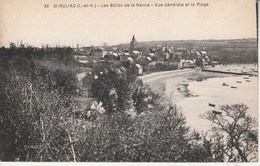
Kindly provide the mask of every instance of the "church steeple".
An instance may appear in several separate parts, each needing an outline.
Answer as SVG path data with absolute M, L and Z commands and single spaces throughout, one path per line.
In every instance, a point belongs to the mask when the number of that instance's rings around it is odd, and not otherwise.
M 132 40 L 130 43 L 130 51 L 129 49 L 130 53 L 136 49 L 137 47 L 137 42 L 135 38 L 135 35 L 133 35 Z
M 135 41 L 135 35 L 133 35 L 132 40 L 133 41 Z

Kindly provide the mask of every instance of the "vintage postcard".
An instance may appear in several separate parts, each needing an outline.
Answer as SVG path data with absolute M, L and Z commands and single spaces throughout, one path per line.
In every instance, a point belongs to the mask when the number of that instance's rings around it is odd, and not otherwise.
M 259 160 L 258 147 L 259 134 L 258 57 L 257 18 L 258 6 L 256 0 L 36 0 L 0 0 L 0 166 L 15 162 L 72 162 L 87 163 L 106 162 L 122 162 L 129 165 L 150 162 L 159 162 L 159 164 L 172 164 L 211 163 L 238 165 L 249 162 L 253 165 L 257 165 Z

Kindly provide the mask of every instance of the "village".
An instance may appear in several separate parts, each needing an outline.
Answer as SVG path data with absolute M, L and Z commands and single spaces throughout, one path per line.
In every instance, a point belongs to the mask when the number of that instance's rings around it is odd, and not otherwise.
M 94 1 L 80 0 L 76 2 L 32 0 L 23 1 L 19 0 L 0 0 L 1 14 L 0 57 L 0 166 L 15 162 L 29 163 L 44 162 L 72 162 L 85 163 L 108 162 L 114 164 L 118 162 L 129 165 L 155 162 L 165 164 L 183 164 L 218 163 L 218 165 L 241 164 L 259 165 L 259 65 L 259 33 L 257 23 L 260 8 L 256 0 L 234 1 L 207 0 L 203 1 L 173 1 L 168 0 L 146 1 L 126 1 L 102 0 Z
M 148 48 L 140 48 L 134 35 L 130 43 L 129 49 L 127 48 L 122 49 L 117 47 L 113 47 L 106 49 L 102 47 L 79 47 L 79 44 L 77 44 L 77 48 L 74 48 L 74 58 L 79 64 L 79 66 L 92 68 L 96 63 L 105 61 L 111 63 L 116 68 L 133 68 L 134 74 L 137 75 L 142 75 L 148 73 L 159 71 L 174 70 L 188 68 L 193 68 L 197 66 L 202 68 L 209 65 L 214 66 L 219 63 L 215 57 L 211 57 L 208 53 L 205 47 L 200 50 L 193 49 L 189 49 L 182 47 L 177 47 L 165 45 L 156 45 L 156 47 Z

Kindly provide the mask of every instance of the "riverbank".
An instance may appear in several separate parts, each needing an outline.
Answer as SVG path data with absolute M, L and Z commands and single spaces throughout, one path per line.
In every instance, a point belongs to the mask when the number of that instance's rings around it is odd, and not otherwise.
M 230 104 L 243 103 L 249 106 L 248 112 L 254 117 L 258 117 L 258 78 L 254 76 L 251 77 L 228 74 L 220 73 L 207 72 L 197 71 L 194 69 L 184 69 L 186 70 L 181 70 L 164 73 L 157 73 L 153 75 L 147 75 L 142 78 L 145 83 L 149 84 L 152 89 L 160 94 L 165 97 L 170 98 L 171 102 L 182 108 L 182 110 L 187 120 L 188 125 L 197 130 L 204 131 L 206 132 L 210 127 L 211 124 L 206 120 L 200 118 L 199 116 L 210 110 L 214 109 L 217 110 L 220 105 L 225 104 Z M 227 70 L 231 71 L 237 71 L 242 69 L 246 72 L 246 69 L 257 71 L 257 68 L 254 68 L 254 65 L 248 65 L 250 64 L 242 65 L 238 65 L 234 64 L 234 65 L 221 66 L 217 68 L 223 71 Z M 216 108 L 209 107 L 208 103 L 216 103 Z M 229 86 L 223 86 L 223 82 L 224 83 Z M 247 79 L 243 78 L 247 77 Z

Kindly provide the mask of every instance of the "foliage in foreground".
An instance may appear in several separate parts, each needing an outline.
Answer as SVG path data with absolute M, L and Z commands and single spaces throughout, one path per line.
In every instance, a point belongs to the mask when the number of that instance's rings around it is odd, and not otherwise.
M 211 130 L 211 137 L 214 141 L 213 150 L 215 150 L 215 153 L 221 153 L 225 157 L 227 161 L 239 161 L 246 162 L 254 160 L 257 160 L 258 148 L 258 139 L 257 126 L 256 119 L 247 114 L 248 107 L 243 104 L 237 104 L 233 105 L 224 105 L 220 107 L 221 114 L 216 114 L 210 111 L 201 117 L 211 121 L 214 125 Z
M 50 71 L 43 67 L 34 64 L 33 70 L 29 73 L 19 74 L 14 70 L 7 74 L 1 74 L 0 123 L 0 139 L 2 150 L 0 157 L 5 161 L 114 161 L 189 161 L 188 138 L 188 129 L 185 123 L 185 119 L 179 110 L 174 107 L 169 108 L 164 105 L 160 98 L 152 98 L 150 90 L 140 82 L 135 86 L 129 85 L 130 91 L 129 96 L 122 96 L 126 99 L 132 98 L 133 102 L 132 107 L 133 111 L 142 110 L 132 116 L 125 107 L 119 107 L 115 110 L 107 108 L 105 112 L 101 113 L 91 107 L 85 111 L 78 108 L 73 98 L 74 92 L 77 88 L 73 88 L 76 83 L 69 73 L 66 74 L 61 71 Z M 82 112 L 83 116 L 76 116 L 76 112 Z M 115 75 L 116 80 L 120 80 L 119 75 Z M 61 78 L 66 79 L 60 83 Z M 127 81 L 124 78 L 120 81 Z M 121 101 L 127 102 L 127 100 L 118 100 Z M 152 103 L 150 99 L 154 99 Z
M 30 72 L 24 72 L 13 69 L 7 74 L 1 73 L 0 86 L 0 146 L 3 150 L 0 154 L 0 159 L 4 161 L 125 161 L 169 161 L 173 162 L 194 161 L 200 162 L 223 161 L 226 154 L 231 155 L 237 145 L 242 147 L 245 143 L 249 147 L 257 147 L 258 142 L 253 139 L 246 139 L 251 134 L 256 135 L 251 129 L 253 121 L 240 106 L 226 106 L 224 110 L 242 110 L 240 115 L 234 111 L 227 112 L 243 120 L 235 123 L 228 122 L 231 126 L 217 127 L 211 130 L 219 132 L 209 140 L 207 135 L 196 132 L 191 132 L 187 126 L 185 118 L 178 108 L 166 102 L 140 81 L 113 69 L 106 65 L 95 69 L 91 78 L 94 101 L 105 108 L 105 111 L 101 111 L 96 107 L 78 108 L 77 103 L 73 100 L 76 93 L 76 82 L 73 74 L 69 72 L 49 70 L 36 64 L 31 61 Z M 232 135 L 226 139 L 220 137 L 219 133 L 223 129 L 228 131 L 234 127 L 233 133 L 240 133 L 247 124 L 251 125 L 245 128 L 250 132 L 243 132 L 237 144 Z M 217 122 L 222 122 L 221 117 L 215 117 L 209 113 L 204 118 Z M 77 117 L 78 111 L 82 115 Z M 230 142 L 236 146 L 229 146 Z M 229 152 L 224 151 L 228 147 Z M 246 152 L 252 154 L 251 150 Z
M 4 160 L 11 161 L 16 160 L 29 161 L 68 160 L 64 154 L 70 153 L 68 149 L 69 146 L 65 146 L 68 142 L 70 135 L 70 126 L 66 125 L 71 121 L 72 109 L 75 105 L 71 102 L 72 96 L 76 90 L 76 81 L 71 73 L 57 70 L 55 71 L 51 71 L 34 63 L 31 71 L 26 70 L 25 75 L 17 74 L 14 68 L 10 73 L 1 73 L 0 92 L 0 140 L 2 148 L 0 155 Z M 67 81 L 60 82 L 61 78 Z

